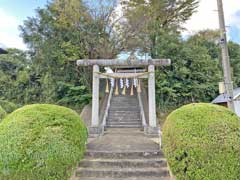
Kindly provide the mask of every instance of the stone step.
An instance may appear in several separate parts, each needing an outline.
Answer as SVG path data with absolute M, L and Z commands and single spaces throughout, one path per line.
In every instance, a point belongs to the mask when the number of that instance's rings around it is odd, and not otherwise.
M 140 111 L 139 108 L 133 107 L 124 107 L 126 106 L 118 107 L 114 107 L 110 106 L 109 111 L 119 111 L 134 112 L 139 112 Z
M 134 103 L 138 103 L 138 99 L 130 99 L 132 98 L 126 99 L 118 99 L 114 98 L 110 101 L 113 102 L 121 102 L 132 103 L 130 102 Z
M 127 129 L 128 129 L 128 131 L 123 133 L 113 132 L 115 131 L 110 132 L 107 130 L 111 129 L 115 130 L 113 129 L 119 129 L 117 128 L 109 128 L 104 132 L 105 136 L 107 134 L 111 134 L 113 136 L 124 135 L 122 136 L 127 135 L 128 137 L 133 136 L 141 136 L 142 134 L 142 132 L 129 132 L 130 130 L 129 131 L 130 128 L 126 128 Z M 131 128 L 132 129 L 133 129 L 135 128 Z M 124 129 L 123 127 L 122 129 Z
M 131 114 L 127 115 L 113 114 L 109 114 L 108 117 L 108 119 L 112 119 L 123 120 L 127 120 L 125 119 L 129 120 L 133 120 L 136 119 L 137 120 L 141 119 L 140 116 L 141 118 L 140 114 Z
M 127 151 L 128 152 L 120 151 L 116 152 L 108 151 L 87 151 L 85 154 L 85 158 L 97 158 L 114 159 L 139 159 L 156 158 L 163 158 L 163 152 L 161 151 Z
M 113 102 L 119 102 L 132 103 L 137 103 L 138 105 L 138 100 L 136 99 L 130 99 L 132 98 L 126 99 L 118 99 L 114 98 L 110 101 Z
M 130 111 L 132 110 L 109 110 L 109 114 L 113 114 L 128 115 L 133 115 L 140 114 L 140 110 Z
M 139 108 L 139 105 L 137 104 L 133 104 L 119 103 L 114 103 L 116 104 L 111 103 L 110 106 L 113 107 L 132 107 Z
M 132 98 L 125 99 L 123 98 L 114 98 L 110 101 L 113 102 L 134 102 L 138 103 L 138 99 Z
M 110 122 L 105 125 L 108 127 L 123 127 L 121 128 L 126 127 L 139 127 L 140 128 L 141 127 L 141 123 L 140 122 L 138 123 L 116 123 L 112 122 L 114 123 Z
M 133 104 L 138 105 L 139 104 L 138 100 L 126 100 L 118 99 L 120 100 L 113 99 L 111 102 L 111 104 L 121 103 L 124 104 L 124 103 L 129 104 Z
M 111 105 L 118 105 L 119 104 L 133 106 L 137 106 L 138 104 L 138 102 L 128 101 L 113 101 L 112 100 Z
M 75 178 L 70 180 L 171 180 L 171 178 L 169 177 L 147 177 L 147 179 L 143 177 L 144 178 L 135 176 L 131 177 L 126 178 L 128 179 L 124 178 L 114 178 L 106 177 L 102 178 L 96 177 L 73 177 Z
M 137 168 L 144 167 L 167 167 L 167 163 L 165 159 L 159 158 L 155 158 L 157 159 L 85 159 L 80 162 L 79 167 L 83 167 L 88 168 L 86 167 L 97 168 L 104 168 L 102 167 L 109 168 L 134 168 L 139 167 Z
M 132 120 L 137 120 L 141 119 L 140 116 L 141 115 L 133 115 L 125 116 L 127 115 L 122 116 L 118 115 L 110 115 L 109 114 L 108 119 L 112 119 L 125 120 L 125 119 Z
M 126 107 L 126 110 L 120 110 L 123 108 L 120 108 L 116 109 L 118 108 L 114 109 L 116 108 L 111 108 L 110 110 L 109 108 L 109 113 L 117 113 L 121 114 L 125 113 L 130 114 L 139 114 L 140 112 L 140 110 L 139 109 L 133 110 L 127 109 Z
M 108 118 L 109 119 L 125 120 L 127 119 L 128 120 L 137 120 L 142 119 L 140 117 L 142 116 L 139 115 L 134 115 L 136 116 L 132 115 L 128 116 L 123 115 L 125 116 L 115 115 L 109 115 Z
M 112 100 L 113 98 L 113 100 L 118 99 L 125 99 L 126 100 L 133 99 L 137 100 L 137 96 L 131 96 L 125 95 L 127 96 L 113 96 Z
M 108 116 L 109 117 L 119 118 L 122 119 L 126 118 L 131 119 L 139 119 L 140 117 L 140 113 L 128 114 L 123 112 L 122 114 L 118 113 L 109 113 Z
M 129 122 L 133 123 L 136 122 L 134 123 L 139 123 L 140 122 L 141 123 L 142 122 L 141 119 L 124 119 L 112 118 L 113 117 L 109 118 L 108 117 L 107 122 L 114 122 L 119 123 L 117 122 L 122 123 L 126 123 L 124 122 L 129 123 Z
M 76 176 L 81 177 L 106 177 L 119 178 L 138 177 L 168 177 L 169 175 L 168 169 L 166 168 L 115 168 L 108 169 L 102 168 L 96 168 L 98 169 L 92 168 L 78 168 L 76 172 Z
M 118 101 L 114 101 L 109 104 L 111 105 L 117 106 L 120 105 L 124 105 L 131 106 L 135 107 L 136 105 L 136 107 L 139 106 L 138 102 L 125 102 L 121 101 L 117 102 Z
M 120 135 L 124 135 L 139 136 L 137 137 L 143 136 L 143 131 L 141 130 L 138 129 L 140 128 L 131 128 L 131 130 L 128 129 L 130 128 L 123 129 L 125 128 L 116 129 L 118 128 L 109 128 L 105 130 L 104 134 Z
M 137 100 L 133 99 L 135 100 L 131 99 L 125 99 L 127 100 L 121 99 L 112 99 L 111 103 L 133 103 L 138 104 L 138 100 Z
M 117 125 L 107 124 L 106 127 L 109 128 L 140 128 L 143 126 L 141 125 Z
M 127 116 L 128 115 L 140 115 L 140 111 L 136 109 L 137 110 L 126 109 L 120 108 L 116 109 L 118 108 L 114 109 L 113 108 L 109 109 L 109 110 L 108 114 L 111 115 L 112 114 L 123 115 Z
M 107 121 L 107 125 L 111 124 L 112 125 L 140 125 L 141 123 L 140 119 L 139 121 Z

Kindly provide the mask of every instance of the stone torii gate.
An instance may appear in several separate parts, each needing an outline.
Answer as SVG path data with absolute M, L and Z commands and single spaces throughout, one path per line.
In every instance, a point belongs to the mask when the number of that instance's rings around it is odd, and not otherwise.
M 103 130 L 100 124 L 99 113 L 99 83 L 100 78 L 108 78 L 104 74 L 108 76 L 108 73 L 104 73 L 101 76 L 99 66 L 110 67 L 125 67 L 129 68 L 142 67 L 148 67 L 148 74 L 140 73 L 113 73 L 109 74 L 112 77 L 118 78 L 125 77 L 138 76 L 142 78 L 148 78 L 148 102 L 149 122 L 147 131 L 151 134 L 156 134 L 159 130 L 157 126 L 156 110 L 155 93 L 155 66 L 167 66 L 171 64 L 171 59 L 138 59 L 133 59 L 122 60 L 116 59 L 87 59 L 77 60 L 77 66 L 93 66 L 93 73 L 92 96 L 92 113 L 91 126 L 89 132 L 91 134 L 101 134 Z

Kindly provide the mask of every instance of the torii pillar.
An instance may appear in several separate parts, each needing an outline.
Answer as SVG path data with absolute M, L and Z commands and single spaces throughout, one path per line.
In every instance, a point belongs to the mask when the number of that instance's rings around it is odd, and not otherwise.
M 157 125 L 156 111 L 155 88 L 155 66 L 167 66 L 171 64 L 171 60 L 169 59 L 156 59 L 140 60 L 142 59 L 136 60 L 130 60 L 132 61 L 126 60 L 126 61 L 115 59 L 83 59 L 77 61 L 77 65 L 80 66 L 93 66 L 93 74 L 92 97 L 92 113 L 91 126 L 89 129 L 89 134 L 102 134 L 104 127 L 100 124 L 99 115 L 99 79 L 102 78 L 107 78 L 105 77 L 100 75 L 99 72 L 99 66 L 110 67 L 143 67 L 148 66 L 148 75 L 146 76 L 141 77 L 143 78 L 148 78 L 148 90 L 149 118 L 149 122 L 147 127 L 145 127 L 145 132 L 148 134 L 156 134 L 160 131 Z M 131 77 L 131 74 L 123 73 L 111 73 L 111 76 L 115 76 L 117 78 L 124 77 L 125 75 L 129 76 L 130 75 Z

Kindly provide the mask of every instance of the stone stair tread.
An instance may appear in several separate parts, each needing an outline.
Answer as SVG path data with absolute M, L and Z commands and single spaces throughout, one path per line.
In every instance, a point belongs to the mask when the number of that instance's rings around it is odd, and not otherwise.
M 166 162 L 166 159 L 164 158 L 158 157 L 160 158 L 156 158 L 140 159 L 113 159 L 97 158 L 92 159 L 90 158 L 86 158 L 80 161 L 82 162 L 86 161 L 99 162 L 147 162 L 145 161 L 152 162 Z
M 132 168 L 126 167 L 122 168 L 118 168 L 114 167 L 110 168 L 105 168 L 97 167 L 99 168 L 85 167 L 79 167 L 78 166 L 77 171 L 83 170 L 96 171 L 106 172 L 107 171 L 113 171 L 117 172 L 121 171 L 121 172 L 125 171 L 129 171 L 133 172 L 138 171 L 142 171 L 147 172 L 152 171 L 156 171 L 158 172 L 160 170 L 168 170 L 168 168 L 166 167 L 150 167 L 138 168 L 140 167 Z
M 73 179 L 70 180 L 126 180 L 126 178 L 115 178 L 105 177 L 107 178 L 103 177 L 105 178 L 91 177 L 82 177 L 80 178 L 76 177 Z M 171 178 L 169 177 L 146 177 L 148 178 L 140 177 L 128 177 L 127 180 L 171 180 Z
M 121 110 L 117 109 L 119 110 L 111 110 L 109 111 L 109 115 L 114 114 L 118 114 L 125 115 L 123 113 L 128 113 L 126 115 L 130 115 L 128 114 L 132 115 L 135 115 L 140 113 L 140 111 L 139 110 L 135 111 L 129 110 L 130 109 L 125 110 Z
M 161 151 L 155 150 L 151 150 L 139 151 L 131 150 L 123 151 L 125 150 L 111 151 L 101 151 L 87 150 L 85 154 L 87 158 L 91 157 L 92 158 L 99 158 L 99 157 L 107 159 L 106 157 L 115 157 L 115 159 L 136 159 L 136 156 L 139 160 L 141 158 L 146 159 L 144 158 L 149 158 L 149 155 L 152 159 L 152 155 L 155 158 L 159 158 L 163 157 L 163 152 Z
M 115 112 L 119 111 L 122 112 L 126 112 L 131 113 L 129 112 L 135 113 L 140 112 L 140 110 L 137 106 L 137 108 L 133 107 L 128 107 L 124 106 L 120 107 L 115 107 L 113 106 L 109 108 L 109 112 Z
M 135 121 L 141 121 L 140 118 L 127 118 L 129 119 L 123 118 L 112 117 L 107 119 L 107 120 L 111 120 L 115 121 L 113 120 L 118 121 L 130 122 Z
M 107 124 L 118 124 L 122 125 L 127 124 L 138 124 L 136 125 L 141 124 L 141 121 L 139 120 L 135 121 L 108 121 Z
M 114 111 L 108 113 L 109 117 L 114 116 L 125 117 L 138 116 L 139 117 L 140 116 L 140 112 L 125 111 L 117 112 L 112 112 Z
M 131 126 L 137 126 L 137 127 L 142 125 L 139 123 L 131 123 L 125 124 L 127 123 L 122 124 L 118 123 L 107 123 L 107 126 L 125 126 L 123 125 L 128 126 L 126 125 Z
M 120 123 L 120 124 L 124 123 L 128 124 L 129 123 L 135 123 L 139 124 L 140 123 L 141 124 L 140 118 L 139 120 L 128 120 L 130 121 L 122 120 L 118 120 L 114 119 L 116 120 L 109 120 L 111 121 L 107 120 L 107 123 Z
M 145 154 L 152 153 L 157 153 L 155 154 L 164 153 L 162 151 L 158 150 L 151 150 L 137 151 L 136 150 L 130 151 L 131 150 L 123 151 L 124 150 L 116 151 L 106 151 L 92 150 L 87 150 L 86 153 L 99 153 L 97 152 L 104 153 L 147 153 Z
M 131 118 L 127 117 L 129 118 L 119 117 L 110 117 L 106 119 L 109 120 L 118 120 L 127 121 L 125 120 L 130 121 L 132 121 L 137 120 L 135 121 L 140 121 L 140 118 L 137 117 L 133 118 L 129 117 Z
M 130 122 L 137 121 L 141 121 L 140 118 L 122 118 L 114 117 L 110 117 L 112 118 L 108 118 L 107 121 L 119 121 Z
M 113 125 L 107 124 L 106 127 L 111 128 L 139 128 L 143 126 L 139 125 Z
M 120 117 L 117 115 L 111 115 L 107 118 L 110 119 L 116 118 L 121 119 L 127 119 L 125 118 L 130 119 L 140 119 L 140 115 L 134 115 L 136 116 L 132 115 L 129 116 L 125 115 L 124 115 Z
M 163 158 L 159 158 L 153 159 L 155 158 L 141 159 L 105 159 L 99 158 L 95 159 L 91 158 L 88 158 L 83 160 L 79 163 L 79 167 L 83 167 L 85 168 L 89 167 L 93 168 L 94 167 L 96 168 L 101 167 L 101 168 L 105 167 L 106 169 L 109 168 L 115 168 L 113 167 L 122 168 L 137 168 L 155 167 L 153 168 L 167 167 L 167 161 Z
M 119 115 L 126 115 L 124 116 L 129 115 L 140 115 L 140 111 L 138 110 L 134 111 L 128 108 L 125 110 L 120 110 L 119 108 L 116 110 L 111 110 L 110 108 L 108 115 L 116 114 Z
M 130 119 L 140 119 L 140 115 L 128 115 L 130 116 L 126 115 L 122 115 L 120 118 L 119 115 L 109 115 L 108 119 L 116 118 L 121 119 L 127 119 L 125 118 Z
M 135 168 L 90 168 L 79 167 L 76 171 L 76 175 L 81 177 L 119 177 L 119 178 L 135 176 L 144 177 L 152 176 L 159 177 L 165 177 L 169 176 L 169 173 L 167 167 L 156 167 L 158 168 L 153 167 Z

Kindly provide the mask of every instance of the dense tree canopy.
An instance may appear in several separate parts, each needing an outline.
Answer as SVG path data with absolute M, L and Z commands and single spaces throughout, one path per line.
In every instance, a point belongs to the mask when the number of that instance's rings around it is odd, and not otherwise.
M 124 8 L 123 17 L 115 17 L 116 0 L 106 1 L 102 0 L 96 3 L 92 1 L 70 0 L 53 0 L 43 8 L 36 10 L 36 15 L 25 20 L 20 29 L 22 38 L 29 48 L 26 52 L 15 49 L 9 49 L 8 54 L 0 55 L 0 98 L 22 105 L 36 102 L 61 104 L 76 108 L 80 108 L 91 100 L 91 68 L 78 68 L 74 60 L 82 58 L 115 58 L 118 53 L 123 50 L 133 50 L 137 48 L 143 51 L 150 53 L 153 58 L 169 58 L 173 61 L 171 67 L 157 68 L 156 79 L 156 94 L 158 106 L 163 110 L 170 106 L 174 108 L 179 105 L 191 102 L 210 102 L 218 94 L 218 82 L 222 80 L 222 74 L 220 56 L 220 49 L 218 43 L 219 31 L 201 31 L 183 40 L 180 32 L 183 24 L 195 11 L 198 4 L 198 0 L 160 0 L 140 1 L 132 0 L 127 2 L 122 1 Z M 230 41 L 229 48 L 235 87 L 240 86 L 240 45 Z
M 124 0 L 123 3 L 126 20 L 126 24 L 123 28 L 129 38 L 127 38 L 128 42 L 127 41 L 128 48 L 135 47 L 140 47 L 138 46 L 152 48 L 156 45 L 156 43 L 160 30 L 167 30 L 169 31 L 182 29 L 182 24 L 188 20 L 195 11 L 195 10 L 198 5 L 198 0 L 140 0 L 142 1 L 136 0 Z
M 164 33 L 159 37 L 155 51 L 157 57 L 168 57 L 173 61 L 170 67 L 159 68 L 156 74 L 157 88 L 156 92 L 157 94 L 157 99 L 160 107 L 177 106 L 191 102 L 209 102 L 216 96 L 218 88 L 218 83 L 221 79 L 221 71 L 219 67 L 219 61 L 216 57 L 215 60 L 208 51 L 208 48 L 202 45 L 199 45 L 195 42 L 199 39 L 194 40 L 195 38 L 193 37 L 186 41 L 182 40 L 179 35 L 175 34 L 168 34 Z

